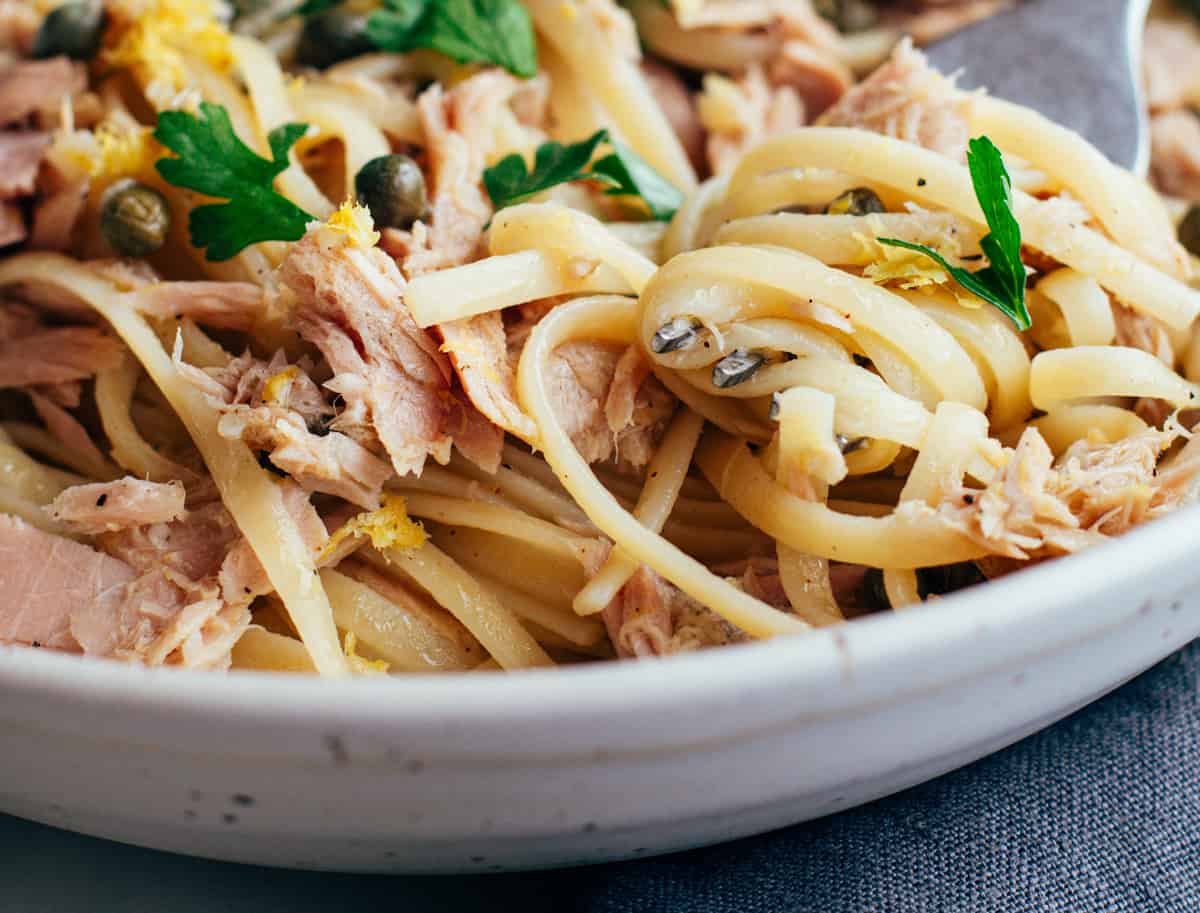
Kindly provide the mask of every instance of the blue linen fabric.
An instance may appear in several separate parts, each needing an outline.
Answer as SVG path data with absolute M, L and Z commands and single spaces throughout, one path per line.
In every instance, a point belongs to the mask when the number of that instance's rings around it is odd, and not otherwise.
M 190 859 L 108 843 L 0 816 L 0 913 L 361 913 L 381 911 L 416 913 L 866 913 L 1195 913 L 1200 910 L 1200 645 L 1198 641 L 1118 691 L 1056 726 L 971 767 L 866 807 L 756 838 L 657 859 L 547 873 L 441 878 L 331 875 L 266 870 Z
M 992 913 L 1192 913 L 1200 912 L 1200 644 L 1199 640 L 1118 691 L 1055 726 L 981 762 L 904 793 L 840 815 L 725 846 L 574 874 L 585 881 L 572 909 L 580 913 Z

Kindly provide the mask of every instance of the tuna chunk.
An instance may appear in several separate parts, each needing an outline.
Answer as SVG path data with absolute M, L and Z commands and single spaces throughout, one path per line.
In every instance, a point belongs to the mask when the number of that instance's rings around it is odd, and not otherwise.
M 183 515 L 179 486 L 151 486 L 128 478 L 120 482 L 67 489 L 51 509 L 80 528 L 98 529 L 104 505 L 123 512 L 131 525 L 135 517 L 174 517 L 97 533 L 95 541 L 104 552 L 33 528 L 17 519 L 0 515 L 0 559 L 6 560 L 4 596 L 0 597 L 0 641 L 30 643 L 155 665 L 178 664 L 196 668 L 227 668 L 231 649 L 250 622 L 249 605 L 255 594 L 269 590 L 263 574 L 222 504 L 213 501 Z M 324 541 L 324 528 L 301 489 L 291 484 L 284 490 L 284 506 L 299 519 L 303 535 L 314 541 Z
M 0 200 L 9 200 L 33 194 L 40 163 L 49 142 L 49 135 L 39 132 L 2 132 L 0 136 Z
M 466 393 L 480 413 L 497 426 L 527 441 L 532 440 L 536 433 L 533 421 L 521 410 L 516 397 L 515 371 L 509 360 L 503 319 L 499 311 L 438 325 L 444 343 L 443 347 L 449 354 Z
M 708 162 L 713 173 L 720 173 L 731 169 L 748 149 L 762 140 L 801 126 L 805 118 L 805 107 L 795 89 L 790 86 L 771 88 L 760 66 L 754 65 L 735 81 L 715 73 L 705 75 L 699 106 L 700 118 L 708 132 L 706 147 Z
M 127 563 L 140 573 L 166 572 L 173 582 L 192 596 L 203 595 L 219 571 L 227 553 L 240 536 L 233 519 L 220 502 L 210 502 L 190 511 L 183 517 L 174 521 L 155 523 L 98 534 L 96 541 L 105 551 Z
M 668 654 L 674 632 L 675 620 L 672 604 L 676 590 L 658 574 L 643 565 L 629 580 L 603 614 L 610 638 L 620 657 L 640 657 Z
M 641 566 L 604 611 L 603 616 L 610 638 L 619 656 L 641 658 L 664 655 L 747 640 L 746 634 L 694 600 L 646 566 Z
M 549 384 L 556 416 L 583 457 L 591 463 L 616 457 L 638 467 L 649 461 L 675 407 L 675 400 L 650 373 L 639 352 L 631 356 L 622 347 L 591 341 L 574 341 L 559 347 L 551 358 Z
M 18 338 L 0 339 L 0 387 L 25 387 L 43 384 L 54 384 L 82 379 L 92 376 L 98 371 L 116 365 L 121 355 L 119 342 L 96 327 L 61 327 L 57 328 L 42 328 Z
M 418 97 L 417 106 L 429 158 L 430 216 L 416 224 L 411 232 L 384 230 L 383 246 L 400 261 L 407 277 L 465 263 L 478 257 L 483 230 L 493 211 L 482 185 L 482 171 L 497 152 L 536 146 L 544 134 L 538 129 L 546 118 L 548 84 L 543 77 L 520 81 L 500 69 L 489 69 L 464 80 L 447 93 L 437 82 Z M 505 136 L 505 147 L 497 150 L 497 137 Z
M 1200 202 L 1200 118 L 1188 110 L 1177 110 L 1154 116 L 1151 120 L 1151 140 L 1152 144 L 1151 177 L 1156 188 L 1163 193 L 1193 202 Z
M 0 248 L 2 248 L 21 243 L 28 237 L 28 231 L 21 207 L 17 203 L 0 201 Z
M 20 61 L 0 70 L 0 126 L 22 126 L 31 125 L 42 130 L 59 126 L 59 115 L 64 99 L 72 99 L 79 121 L 90 122 L 98 112 L 95 98 L 87 95 L 87 74 L 83 64 L 72 61 L 63 56 L 49 59 Z
M 190 318 L 198 323 L 211 327 L 244 331 L 251 329 L 264 310 L 263 289 L 252 283 L 233 282 L 180 281 L 155 283 L 139 290 L 131 300 L 134 306 L 143 313 L 160 318 Z
M 89 193 L 90 181 L 86 178 L 79 178 L 58 185 L 36 204 L 33 215 L 33 226 L 29 242 L 31 248 L 66 252 L 71 249 L 77 225 L 86 205 Z
M 51 434 L 72 451 L 98 469 L 107 465 L 106 459 L 82 423 L 54 399 L 56 395 L 62 398 L 72 397 L 70 404 L 73 408 L 79 404 L 78 386 L 73 384 L 27 391 L 35 410 Z
M 1152 112 L 1165 112 L 1182 108 L 1200 99 L 1200 39 L 1195 28 L 1174 22 L 1152 19 L 1146 23 L 1144 38 L 1143 70 L 1146 99 Z
M 126 587 L 135 578 L 135 572 L 126 564 L 85 545 L 41 531 L 14 517 L 0 514 L 0 576 L 5 584 L 0 589 L 0 642 L 32 644 L 63 650 L 77 651 L 81 648 L 72 633 L 72 614 L 85 605 L 103 612 L 115 612 L 121 603 Z
M 788 40 L 784 42 L 779 51 L 768 64 L 768 71 L 772 84 L 791 88 L 799 96 L 808 115 L 814 117 L 829 109 L 853 84 L 853 75 L 834 53 L 805 41 Z
M 268 403 L 296 413 L 309 428 L 322 428 L 335 413 L 318 386 L 310 377 L 311 366 L 305 357 L 295 364 L 289 364 L 284 352 L 279 351 L 268 361 L 257 359 L 248 351 L 241 356 L 230 360 L 225 366 L 206 370 L 205 379 L 195 381 L 204 392 L 217 398 L 223 403 L 257 405 Z M 182 370 L 191 368 L 177 359 L 177 366 Z
M 126 477 L 115 482 L 93 483 L 73 486 L 60 493 L 47 508 L 51 517 L 73 532 L 89 535 L 181 519 L 185 513 L 185 490 L 180 482 L 158 483 Z
M 105 551 L 124 562 L 138 574 L 119 606 L 85 606 L 72 620 L 72 631 L 86 652 L 117 657 L 147 664 L 179 664 L 202 668 L 223 668 L 229 664 L 229 651 L 250 621 L 249 604 L 257 593 L 249 587 L 224 589 L 226 579 L 238 585 L 242 581 L 224 570 L 245 544 L 223 504 L 210 501 L 178 519 L 98 534 L 96 541 Z M 293 484 L 285 494 L 285 505 L 300 500 L 320 525 L 303 492 Z
M 919 145 L 955 159 L 964 159 L 970 133 L 966 110 L 970 97 L 957 89 L 951 81 L 930 67 L 924 55 L 913 48 L 909 40 L 899 44 L 888 61 L 874 73 L 843 96 L 840 101 L 826 112 L 819 122 L 832 126 L 858 127 Z
M 746 593 L 775 608 L 790 610 L 791 604 L 783 587 L 777 561 L 773 558 L 756 558 L 747 559 L 740 579 L 742 588 Z
M 471 77 L 446 93 L 438 82 L 419 96 L 417 103 L 431 168 L 431 217 L 418 224 L 403 246 L 402 265 L 407 277 L 464 263 L 477 258 L 483 230 L 493 211 L 482 186 L 482 172 L 495 145 L 495 136 L 503 114 L 514 124 L 518 123 L 508 106 L 523 84 L 502 70 L 488 70 Z
M 42 328 L 41 323 L 37 310 L 27 302 L 6 298 L 0 298 L 0 340 L 11 340 L 32 334 Z
M 250 602 L 254 597 L 271 593 L 273 588 L 265 571 L 247 540 L 241 537 L 230 549 L 222 561 L 218 575 L 222 597 L 229 603 Z M 283 507 L 295 522 L 303 541 L 315 555 L 324 545 L 328 538 L 325 524 L 312 506 L 307 495 L 298 484 L 284 483 L 282 490 Z
M 497 136 L 504 134 L 508 144 L 535 146 L 543 135 L 536 128 L 545 120 L 547 85 L 544 79 L 520 81 L 502 70 L 486 70 L 464 81 L 446 93 L 438 83 L 423 93 L 417 102 L 430 163 L 431 213 L 428 219 L 415 225 L 412 232 L 385 231 L 384 246 L 398 259 L 408 277 L 462 264 L 477 258 L 481 251 L 481 237 L 493 209 L 482 187 L 482 172 L 497 149 Z M 533 425 L 516 404 L 514 372 L 510 363 L 503 357 L 504 331 L 500 314 L 486 314 L 436 327 L 465 394 L 475 408 L 460 408 L 449 418 L 461 451 L 476 463 L 492 471 L 498 464 L 504 428 L 528 440 Z M 628 15 L 613 5 L 613 23 L 629 23 Z M 601 13 L 610 0 L 595 4 Z M 476 409 L 494 425 L 481 421 Z
M 268 363 L 247 353 L 219 369 L 202 370 L 176 359 L 176 366 L 183 376 L 203 393 L 208 403 L 221 414 L 217 431 L 226 438 L 244 441 L 248 446 L 267 455 L 273 465 L 287 473 L 306 490 L 330 493 L 371 510 L 377 506 L 382 485 L 392 474 L 392 465 L 347 435 L 326 428 L 334 412 L 302 365 L 289 365 L 281 351 Z
M 1055 464 L 1050 450 L 1036 429 L 1026 429 L 1004 466 L 984 490 L 961 488 L 947 492 L 938 508 L 938 517 L 996 555 L 1018 559 L 1041 558 L 1072 552 L 1123 532 L 1178 503 L 1183 491 L 1192 489 L 1200 459 L 1171 463 L 1177 469 L 1168 484 L 1155 474 L 1160 453 L 1176 438 L 1171 434 L 1152 430 L 1111 444 L 1074 443 Z M 905 503 L 898 510 L 920 510 L 920 506 Z
M 318 226 L 293 247 L 282 267 L 283 280 L 299 299 L 293 315 L 301 335 L 320 349 L 336 375 L 326 386 L 343 396 L 345 408 L 332 426 L 369 446 L 377 434 L 398 474 L 419 473 L 428 455 L 444 463 L 449 459 L 452 427 L 461 407 L 448 392 L 453 370 L 433 339 L 416 325 L 402 301 L 404 281 L 393 261 L 380 250 L 351 247 L 346 237 Z
M 705 130 L 701 123 L 693 98 L 686 85 L 675 69 L 653 60 L 644 60 L 641 65 L 642 72 L 655 99 L 692 163 L 698 169 L 703 170 L 705 146 Z
M 1165 325 L 1154 318 L 1135 311 L 1120 304 L 1113 304 L 1113 311 L 1116 333 L 1116 341 L 1118 345 L 1140 349 L 1153 355 L 1169 367 L 1174 367 L 1175 356 L 1169 333 Z

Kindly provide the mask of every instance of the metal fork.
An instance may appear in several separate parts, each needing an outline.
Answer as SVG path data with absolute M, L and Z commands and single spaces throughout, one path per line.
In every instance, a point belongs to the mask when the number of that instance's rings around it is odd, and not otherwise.
M 1143 175 L 1149 159 L 1147 122 L 1141 87 L 1141 51 L 1143 31 L 1149 0 L 1026 0 L 1014 8 L 969 27 L 927 48 L 932 62 L 945 73 L 959 72 L 959 84 L 965 88 L 986 88 L 993 95 L 1032 107 L 1054 120 L 1079 132 L 1115 163 Z

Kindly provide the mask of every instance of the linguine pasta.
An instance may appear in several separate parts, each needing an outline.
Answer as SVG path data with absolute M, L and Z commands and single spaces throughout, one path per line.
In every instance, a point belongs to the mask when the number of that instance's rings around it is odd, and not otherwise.
M 143 663 L 349 675 L 519 669 L 611 657 L 644 657 L 785 635 L 911 606 L 1088 546 L 1196 500 L 1199 295 L 1170 210 L 1153 188 L 1038 113 L 953 86 L 898 31 L 930 39 L 954 16 L 867 12 L 868 28 L 842 34 L 804 2 L 545 0 L 430 0 L 414 26 L 390 3 L 224 5 L 206 0 L 90 0 L 14 15 L 0 86 L 0 161 L 15 171 L 0 221 L 0 574 L 0 641 Z M 39 80 L 54 104 L 14 101 L 21 78 Z

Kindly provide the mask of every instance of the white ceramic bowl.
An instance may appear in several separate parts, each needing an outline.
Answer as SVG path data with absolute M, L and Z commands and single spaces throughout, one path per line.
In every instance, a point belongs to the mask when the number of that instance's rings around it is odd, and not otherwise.
M 86 833 L 200 856 L 273 865 L 346 870 L 475 871 L 589 862 L 667 851 L 738 837 L 838 811 L 920 782 L 1010 744 L 1112 689 L 1200 634 L 1200 515 L 1194 508 L 1154 523 L 1117 541 L 901 614 L 875 617 L 811 635 L 651 662 L 608 664 L 554 671 L 327 683 L 298 677 L 236 673 L 227 676 L 141 669 L 11 647 L 0 652 L 0 810 Z

